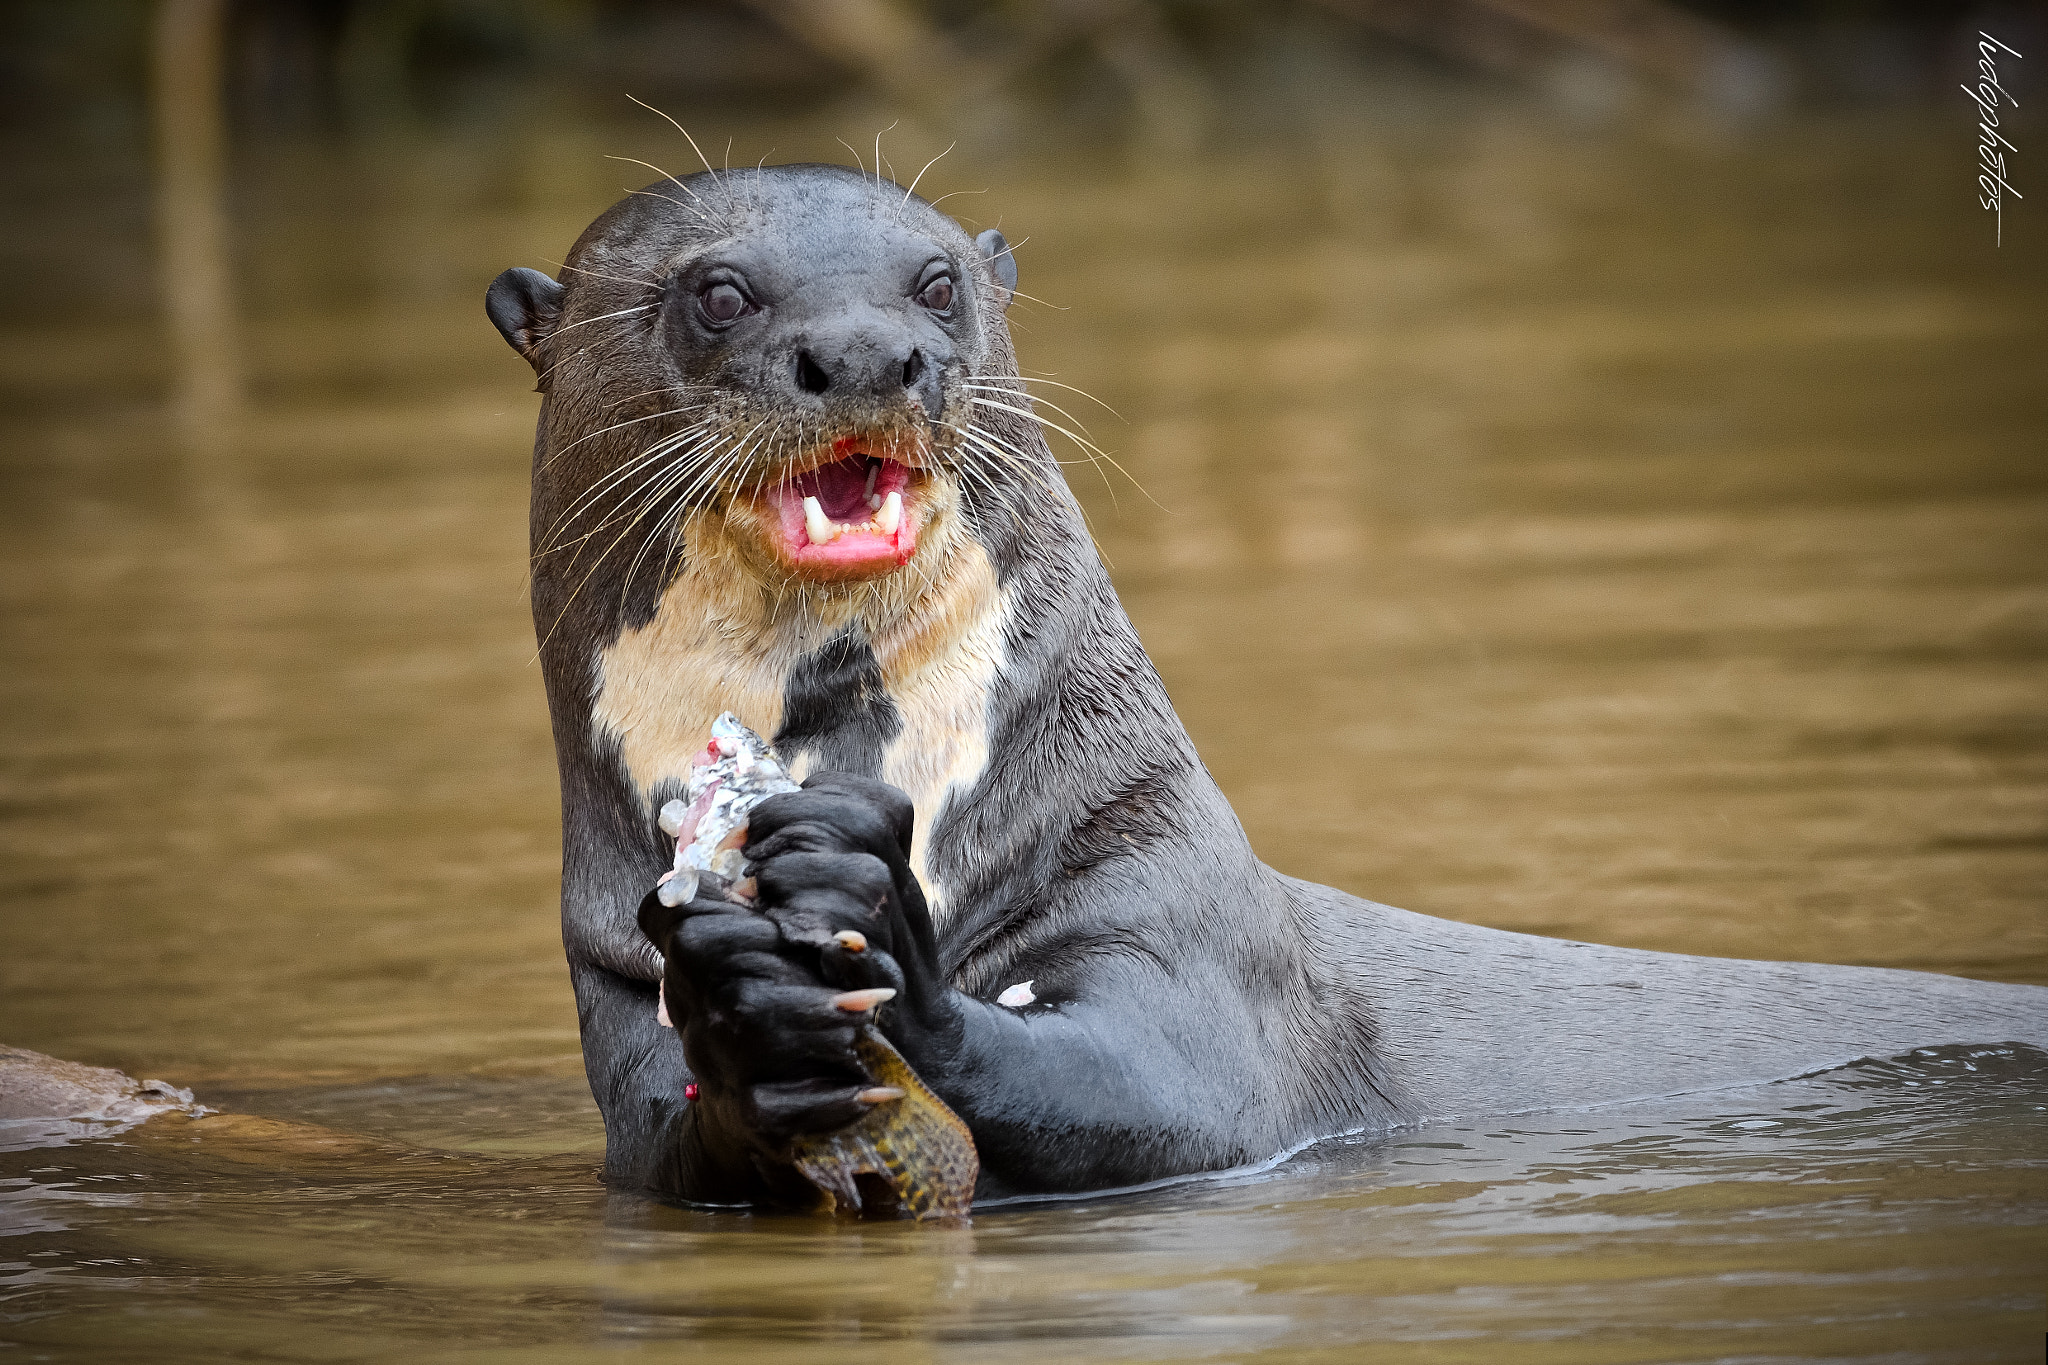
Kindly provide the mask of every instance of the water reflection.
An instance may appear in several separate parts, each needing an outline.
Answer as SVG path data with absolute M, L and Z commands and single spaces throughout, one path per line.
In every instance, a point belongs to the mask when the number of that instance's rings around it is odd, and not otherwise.
M 1324 1143 L 1272 1172 L 1110 1200 L 994 1209 L 963 1230 L 699 1212 L 599 1192 L 586 1159 L 435 1154 L 288 1168 L 212 1166 L 130 1136 L 5 1158 L 10 1334 L 31 1347 L 90 1341 L 176 1361 L 238 1344 L 299 1359 L 336 1350 L 434 1360 L 483 1349 L 517 1358 L 579 1360 L 654 1341 L 796 1361 L 834 1344 L 906 1346 L 923 1359 L 1298 1359 L 1371 1345 L 1376 1360 L 1477 1359 L 1479 1343 L 1533 1360 L 1849 1356 L 1928 1360 L 2005 1358 L 2037 1332 L 2048 1119 L 2048 1057 L 2025 1049 L 1955 1048 L 1746 1091 Z M 475 1134 L 505 1125 L 507 1088 L 446 1079 L 367 1093 L 272 1094 L 270 1108 L 300 1114 L 352 1108 L 369 1123 Z M 546 1125 L 549 1088 L 525 1082 Z

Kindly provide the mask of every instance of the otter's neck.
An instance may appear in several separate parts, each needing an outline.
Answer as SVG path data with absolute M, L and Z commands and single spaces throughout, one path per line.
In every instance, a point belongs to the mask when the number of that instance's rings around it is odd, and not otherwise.
M 883 591 L 783 592 L 720 554 L 693 555 L 661 595 L 650 620 L 625 630 L 595 658 L 589 736 L 595 753 L 617 748 L 622 778 L 645 815 L 680 788 L 717 715 L 728 710 L 773 742 L 799 778 L 813 771 L 847 771 L 880 778 L 906 791 L 917 807 L 917 837 L 912 860 L 934 893 L 923 852 L 950 795 L 970 791 L 988 762 L 990 690 L 1005 662 L 1009 602 L 983 547 L 963 536 L 928 580 L 915 574 Z

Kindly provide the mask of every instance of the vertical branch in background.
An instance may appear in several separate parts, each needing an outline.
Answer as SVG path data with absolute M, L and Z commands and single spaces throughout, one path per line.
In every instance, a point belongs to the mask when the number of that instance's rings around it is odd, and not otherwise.
M 183 476 L 187 517 L 162 564 L 166 605 L 179 616 L 182 667 L 178 691 L 192 762 L 181 785 L 197 810 L 226 811 L 246 808 L 248 774 L 263 771 L 272 758 L 265 743 L 276 689 L 252 656 L 247 628 L 247 583 L 259 573 L 250 558 L 257 522 L 231 457 L 243 400 L 243 377 L 229 250 L 223 62 L 227 0 L 157 0 L 151 54 L 160 294 L 172 356 L 169 413 L 185 449 Z M 232 840 L 220 830 L 245 822 L 214 820 L 209 840 Z
M 226 204 L 226 140 L 222 61 L 227 0 L 159 0 L 153 32 L 152 67 L 161 291 L 175 364 L 172 392 L 173 416 L 194 446 L 217 439 L 238 415 L 242 401 L 242 373 L 229 258 Z

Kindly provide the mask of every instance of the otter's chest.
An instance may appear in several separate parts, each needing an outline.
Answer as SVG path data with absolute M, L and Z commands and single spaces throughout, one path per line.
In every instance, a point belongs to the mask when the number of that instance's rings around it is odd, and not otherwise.
M 680 787 L 719 713 L 730 710 L 755 731 L 770 736 L 797 778 L 825 770 L 858 772 L 896 785 L 913 800 L 918 818 L 912 861 L 937 912 L 944 899 L 924 860 L 930 838 L 950 800 L 968 800 L 988 764 L 992 689 L 1006 659 L 1007 603 L 979 547 L 957 558 L 943 584 L 898 611 L 876 612 L 873 602 L 806 603 L 794 611 L 706 575 L 683 573 L 666 590 L 652 621 L 624 632 L 594 660 L 591 723 L 598 753 L 615 749 L 624 779 L 650 812 L 659 793 Z

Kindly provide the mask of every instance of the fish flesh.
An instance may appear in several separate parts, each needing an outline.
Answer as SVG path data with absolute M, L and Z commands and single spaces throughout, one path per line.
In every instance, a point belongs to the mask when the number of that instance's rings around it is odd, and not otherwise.
M 659 811 L 659 827 L 678 840 L 674 866 L 657 883 L 657 898 L 671 909 L 695 898 L 704 872 L 714 873 L 730 883 L 739 881 L 745 861 L 741 850 L 745 842 L 748 816 L 754 807 L 770 796 L 800 790 L 767 743 L 729 711 L 713 721 L 711 740 L 695 758 L 687 783 L 688 798 L 669 801 Z
M 851 1212 L 958 1220 L 967 1216 L 980 1166 L 971 1131 L 874 1027 L 871 1014 L 858 1025 L 853 1049 L 877 1086 L 901 1090 L 901 1097 L 876 1103 L 858 1119 L 834 1132 L 797 1139 L 790 1153 L 792 1163 L 820 1192 L 819 1212 L 844 1208 Z M 697 897 L 707 873 L 724 880 L 726 900 L 750 905 L 743 852 L 751 810 L 771 796 L 800 789 L 765 740 L 728 711 L 714 720 L 710 741 L 694 760 L 686 786 L 687 798 L 666 802 L 659 814 L 660 828 L 678 841 L 673 867 L 659 881 L 655 893 L 665 906 L 679 906 Z M 793 943 L 818 948 L 830 935 L 802 931 L 784 935 Z M 847 951 L 865 951 L 862 935 L 840 937 Z M 664 992 L 660 1022 L 668 1024 Z

